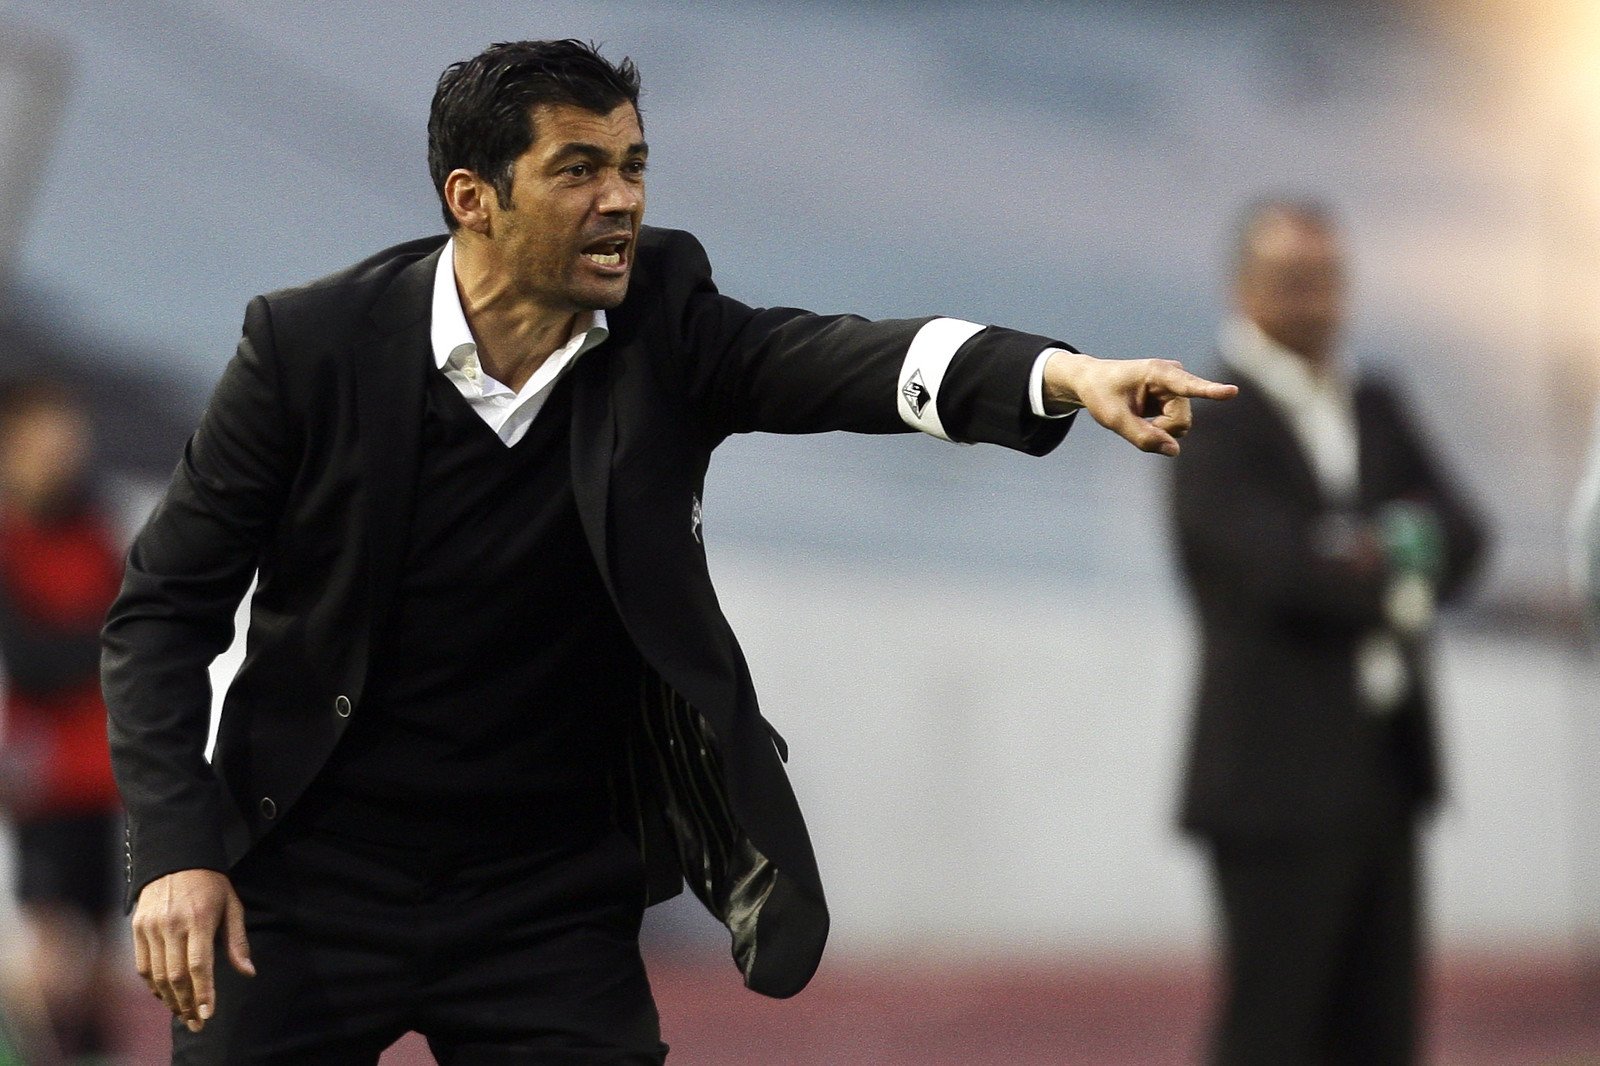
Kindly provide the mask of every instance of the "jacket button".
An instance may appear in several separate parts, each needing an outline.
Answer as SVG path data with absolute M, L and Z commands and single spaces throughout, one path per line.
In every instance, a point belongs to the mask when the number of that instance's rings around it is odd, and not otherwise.
M 348 718 L 352 712 L 352 706 L 351 702 L 347 696 L 341 694 L 334 700 L 334 708 L 337 715 L 343 718 Z
M 270 820 L 275 818 L 277 811 L 275 802 L 269 797 L 265 797 L 260 801 L 259 808 L 261 813 L 264 818 Z

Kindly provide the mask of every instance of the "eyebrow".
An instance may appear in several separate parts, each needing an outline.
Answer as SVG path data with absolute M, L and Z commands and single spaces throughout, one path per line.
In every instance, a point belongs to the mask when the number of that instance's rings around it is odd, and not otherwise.
M 570 142 L 561 146 L 552 157 L 553 160 L 560 160 L 573 156 L 580 156 L 596 160 L 603 160 L 609 157 L 609 150 L 599 145 L 582 142 Z M 623 151 L 623 158 L 647 157 L 649 153 L 648 144 L 641 141 L 630 145 Z

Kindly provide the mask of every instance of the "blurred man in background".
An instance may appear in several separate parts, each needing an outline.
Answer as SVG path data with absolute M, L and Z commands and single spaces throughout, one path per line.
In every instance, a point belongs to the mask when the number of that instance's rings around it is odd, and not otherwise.
M 1597 416 L 1582 478 L 1575 494 L 1570 519 L 1570 571 L 1573 590 L 1584 616 L 1593 630 L 1600 631 L 1600 416 Z
M 60 1053 L 71 1061 L 99 1061 L 109 1050 L 100 1012 L 112 1005 L 123 962 L 107 959 L 109 920 L 119 913 L 118 799 L 109 763 L 105 709 L 99 689 L 99 628 L 121 582 L 120 552 L 108 522 L 87 491 L 91 433 L 84 413 L 63 388 L 43 381 L 16 381 L 0 385 L 0 647 L 6 679 L 5 738 L 0 754 L 0 792 L 17 838 L 17 890 L 28 935 L 25 956 L 15 961 L 29 988 L 13 1000 L 41 1002 Z M 36 1061 L 54 1061 L 47 1051 L 34 1050 Z
M 1389 386 L 1350 373 L 1337 351 L 1346 293 L 1344 252 L 1336 224 L 1318 204 L 1272 201 L 1248 211 L 1241 230 L 1233 296 L 1237 315 L 1222 329 L 1221 351 L 1242 392 L 1181 455 L 1174 471 L 1172 497 L 1181 562 L 1200 616 L 1204 648 L 1197 712 L 1184 791 L 1182 823 L 1208 842 L 1226 937 L 1228 979 L 1212 1059 L 1224 1064 L 1407 1063 L 1415 1061 L 1419 940 L 1417 825 L 1441 790 L 1425 658 L 1436 603 L 1457 595 L 1478 565 L 1483 539 L 1480 522 L 1443 474 L 1406 402 Z

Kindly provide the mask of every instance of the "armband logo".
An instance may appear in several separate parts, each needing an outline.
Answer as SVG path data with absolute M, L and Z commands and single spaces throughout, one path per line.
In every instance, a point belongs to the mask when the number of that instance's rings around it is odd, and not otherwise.
M 931 399 L 931 394 L 924 383 L 920 369 L 915 371 L 903 387 L 902 391 L 914 415 L 920 419 L 924 410 Z

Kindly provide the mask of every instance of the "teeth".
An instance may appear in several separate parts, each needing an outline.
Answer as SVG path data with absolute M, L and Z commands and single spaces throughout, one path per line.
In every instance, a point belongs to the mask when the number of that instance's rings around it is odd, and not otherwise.
M 599 265 L 608 266 L 612 266 L 619 265 L 621 260 L 620 253 L 611 253 L 607 254 L 593 253 L 585 253 L 587 258 Z

